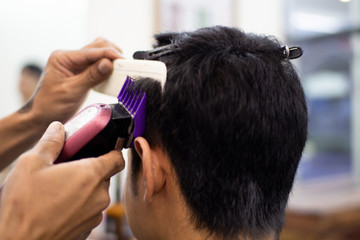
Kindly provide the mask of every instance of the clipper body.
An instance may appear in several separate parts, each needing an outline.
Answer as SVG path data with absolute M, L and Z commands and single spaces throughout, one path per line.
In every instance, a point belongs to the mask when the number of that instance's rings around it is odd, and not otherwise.
M 114 104 L 94 104 L 87 107 L 73 117 L 64 125 L 66 134 L 65 143 L 59 157 L 55 163 L 91 157 L 96 157 L 104 154 L 114 149 L 118 139 L 123 139 L 125 148 L 131 147 L 135 138 L 144 134 L 145 128 L 145 118 L 146 94 L 140 90 L 135 90 L 135 84 L 128 76 L 118 96 L 118 103 Z

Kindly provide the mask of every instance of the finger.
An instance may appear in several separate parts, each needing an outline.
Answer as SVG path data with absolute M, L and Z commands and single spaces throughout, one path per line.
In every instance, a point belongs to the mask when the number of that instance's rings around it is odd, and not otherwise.
M 101 223 L 103 218 L 103 214 L 101 212 L 92 217 L 81 225 L 79 227 L 83 232 L 83 236 L 87 234 L 90 234 L 92 230 L 96 227 Z
M 89 236 L 91 234 L 91 230 L 88 230 L 88 231 L 81 234 L 75 238 L 73 239 L 76 240 L 86 240 Z
M 88 89 L 93 87 L 105 80 L 109 77 L 113 69 L 113 65 L 111 61 L 108 59 L 101 59 L 101 60 L 96 63 L 95 63 L 79 74 L 74 76 L 73 78 L 78 78 L 80 78 L 76 80 L 74 79 L 74 82 L 78 82 L 81 86 L 83 86 Z
M 103 189 L 104 189 L 108 191 L 109 191 L 110 183 L 110 179 L 104 179 L 102 183 Z
M 117 151 L 115 150 L 108 153 L 97 158 L 95 158 L 89 159 L 89 164 L 91 164 L 91 166 L 90 166 L 100 178 L 101 181 L 107 179 L 124 169 L 125 163 L 121 151 Z
M 31 150 L 39 155 L 43 161 L 41 164 L 51 164 L 56 160 L 59 155 L 64 143 L 64 137 L 65 137 L 63 125 L 59 122 L 54 122 L 49 125 L 49 126 L 42 137 L 41 138 L 36 146 Z
M 66 57 L 68 60 L 70 64 L 69 68 L 74 69 L 78 69 L 85 68 L 90 65 L 100 60 L 101 59 L 106 58 L 110 60 L 113 60 L 118 58 L 122 58 L 122 56 L 120 52 L 113 48 L 109 47 L 105 48 L 91 48 L 83 49 L 76 51 L 70 51 L 66 52 Z
M 91 43 L 84 47 L 85 48 L 99 48 L 108 47 L 112 47 L 119 51 L 120 53 L 124 53 L 123 52 L 118 46 L 111 42 L 103 38 L 99 37 L 100 38 L 97 38 Z
M 86 239 L 93 229 L 100 224 L 103 218 L 103 214 L 101 213 L 97 213 L 97 214 L 87 220 L 82 222 L 81 224 L 77 226 L 75 230 L 73 231 L 68 235 L 67 234 L 67 239 L 71 239 L 75 240 Z

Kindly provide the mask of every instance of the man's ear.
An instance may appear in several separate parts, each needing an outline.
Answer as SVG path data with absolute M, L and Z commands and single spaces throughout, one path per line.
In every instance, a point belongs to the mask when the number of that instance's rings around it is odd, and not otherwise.
M 159 157 L 160 155 L 155 152 L 160 150 L 158 149 L 151 149 L 149 144 L 146 139 L 142 137 L 137 137 L 134 142 L 135 148 L 138 154 L 142 161 L 143 176 L 145 193 L 144 194 L 144 200 L 148 202 L 152 201 L 153 197 L 165 184 L 165 173 Z

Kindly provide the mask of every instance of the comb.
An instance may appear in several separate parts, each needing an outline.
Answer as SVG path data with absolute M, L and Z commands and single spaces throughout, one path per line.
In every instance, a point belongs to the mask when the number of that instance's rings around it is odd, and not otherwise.
M 165 83 L 167 74 L 166 65 L 162 62 L 158 61 L 146 60 L 134 60 L 116 59 L 113 63 L 113 72 L 109 78 L 98 85 L 94 87 L 94 90 L 115 97 L 119 95 L 119 91 L 124 84 L 125 79 L 128 76 L 134 79 L 139 78 L 151 78 L 159 82 L 163 90 Z
M 131 116 L 133 120 L 133 123 L 130 129 L 128 142 L 124 147 L 133 147 L 133 143 L 135 138 L 143 135 L 145 131 L 146 104 L 146 93 L 140 89 L 136 89 L 134 81 L 128 75 L 123 86 L 119 93 L 117 98 L 120 105 L 122 105 Z

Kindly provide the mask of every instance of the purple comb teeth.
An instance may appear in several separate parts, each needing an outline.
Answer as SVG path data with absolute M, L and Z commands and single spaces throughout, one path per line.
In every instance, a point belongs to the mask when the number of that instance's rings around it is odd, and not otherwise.
M 135 83 L 128 75 L 118 96 L 118 101 L 130 114 L 134 120 L 134 126 L 131 141 L 130 147 L 134 146 L 133 145 L 133 141 L 136 137 L 143 136 L 145 129 L 146 105 L 146 93 L 141 90 L 135 90 Z

